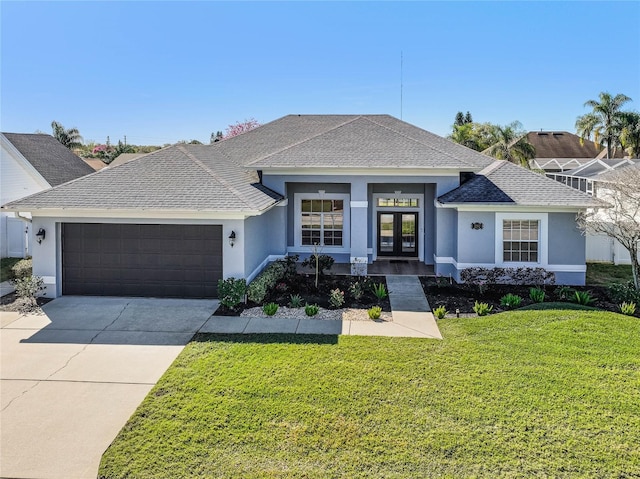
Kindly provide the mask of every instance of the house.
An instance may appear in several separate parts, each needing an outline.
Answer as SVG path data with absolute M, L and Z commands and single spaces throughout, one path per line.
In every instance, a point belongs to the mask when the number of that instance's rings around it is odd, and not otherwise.
M 562 172 L 580 167 L 595 159 L 606 158 L 606 148 L 599 147 L 594 142 L 582 139 L 577 135 L 564 131 L 533 131 L 526 134 L 527 141 L 535 148 L 536 156 L 530 162 L 530 167 L 548 172 Z M 622 151 L 617 151 L 613 157 L 622 159 L 624 155 Z
M 50 188 L 93 172 L 95 171 L 50 135 L 42 134 L 0 133 L 0 203 L 4 204 Z M 34 232 L 30 226 L 30 214 L 21 215 L 19 210 L 12 212 L 2 212 L 0 219 L 0 257 L 25 257 L 31 253 Z
M 562 172 L 556 173 L 547 173 L 547 177 L 555 180 L 589 194 L 594 194 L 594 185 L 602 175 L 620 168 L 632 165 L 640 160 L 626 159 L 594 159 L 576 168 Z
M 385 258 L 420 262 L 433 266 L 435 272 L 459 280 L 462 269 L 473 266 L 543 267 L 555 273 L 558 284 L 585 284 L 585 241 L 575 222 L 576 213 L 599 202 L 588 195 L 513 164 L 495 160 L 388 115 L 289 115 L 233 138 L 207 145 L 175 145 L 4 206 L 9 211 L 31 211 L 35 227 L 46 230 L 46 239 L 34 249 L 34 274 L 44 277 L 48 296 L 79 294 L 202 297 L 215 297 L 217 280 L 231 277 L 252 279 L 272 260 L 296 253 L 303 258 L 317 250 L 351 266 L 353 272 L 366 273 L 368 264 Z

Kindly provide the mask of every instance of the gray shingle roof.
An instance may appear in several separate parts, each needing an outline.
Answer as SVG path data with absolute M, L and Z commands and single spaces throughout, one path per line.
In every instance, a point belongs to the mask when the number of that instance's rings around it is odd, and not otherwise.
M 57 208 L 68 209 L 177 210 L 223 212 L 247 212 L 264 210 L 282 197 L 260 185 L 256 185 L 258 178 L 256 172 L 248 172 L 218 153 L 216 149 L 205 145 L 180 145 L 159 150 L 119 166 L 106 168 L 94 174 L 8 204 L 7 208 L 19 208 L 23 210 Z
M 95 170 L 50 135 L 40 134 L 2 133 L 5 137 L 31 164 L 51 186 L 56 186 L 94 172 Z
M 260 169 L 275 167 L 290 168 L 445 168 L 477 170 L 489 165 L 492 160 L 486 156 L 387 115 L 289 115 L 241 135 L 215 144 L 229 156 L 242 162 L 249 167 Z
M 526 206 L 550 206 L 589 207 L 602 205 L 599 201 L 584 193 L 555 181 L 551 180 L 540 174 L 526 169 L 506 161 L 497 161 L 457 188 L 439 197 L 438 201 L 443 204 L 496 204 Z

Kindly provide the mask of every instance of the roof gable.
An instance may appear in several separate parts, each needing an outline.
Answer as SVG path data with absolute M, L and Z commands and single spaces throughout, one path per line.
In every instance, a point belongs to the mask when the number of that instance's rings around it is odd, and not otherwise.
M 56 186 L 94 172 L 94 170 L 81 159 L 60 143 L 51 135 L 39 134 L 3 133 L 4 136 L 51 186 Z

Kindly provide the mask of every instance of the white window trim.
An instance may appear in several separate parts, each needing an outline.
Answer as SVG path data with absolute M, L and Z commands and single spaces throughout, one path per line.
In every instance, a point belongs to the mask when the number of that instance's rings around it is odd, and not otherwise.
M 313 252 L 315 246 L 306 245 L 302 245 L 302 223 L 301 225 L 302 210 L 301 205 L 303 200 L 343 200 L 343 246 L 319 246 L 323 253 L 350 253 L 350 194 L 322 193 L 294 193 L 294 242 L 296 251 L 305 252 Z
M 548 264 L 548 213 L 496 213 L 495 230 L 495 267 L 511 267 L 515 268 L 522 267 L 546 267 Z M 539 254 L 537 262 L 506 262 L 503 258 L 503 220 L 535 220 L 539 221 L 538 240 Z
M 397 193 L 376 193 L 372 195 L 372 201 L 373 205 L 371 218 L 373 241 L 373 261 L 378 258 L 377 246 L 378 240 L 378 211 L 399 212 L 397 211 L 418 212 L 418 228 L 417 235 L 418 261 L 424 261 L 424 210 L 424 195 L 415 193 Z M 418 199 L 418 207 L 378 207 L 378 198 L 406 199 L 413 198 Z

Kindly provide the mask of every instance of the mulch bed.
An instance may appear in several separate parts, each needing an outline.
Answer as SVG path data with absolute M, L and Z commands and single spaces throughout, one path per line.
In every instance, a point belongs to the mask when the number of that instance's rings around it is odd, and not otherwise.
M 379 301 L 369 287 L 365 287 L 365 293 L 359 301 L 354 299 L 349 292 L 349 288 L 352 282 L 357 281 L 357 277 L 342 275 L 324 275 L 319 278 L 318 289 L 315 285 L 315 276 L 311 274 L 297 274 L 289 280 L 284 280 L 275 287 L 265 298 L 264 303 L 274 302 L 281 306 L 287 306 L 291 299 L 291 295 L 299 294 L 305 303 L 314 304 L 327 309 L 335 309 L 329 304 L 330 291 L 338 288 L 344 292 L 345 301 L 342 308 L 367 309 L 377 305 L 384 311 L 391 312 L 389 298 Z M 227 316 L 239 316 L 245 308 L 257 307 L 262 305 L 248 301 L 248 304 L 242 304 L 234 310 L 228 310 L 221 305 L 214 315 Z M 376 277 L 367 279 L 367 283 L 386 283 L 385 277 Z
M 476 301 L 486 303 L 493 307 L 492 313 L 508 310 L 500 305 L 500 298 L 509 293 L 523 297 L 521 308 L 534 303 L 529 297 L 529 290 L 531 286 L 513 285 L 487 285 L 481 294 L 476 286 L 460 285 L 456 283 L 448 284 L 437 282 L 435 278 L 420 277 L 421 282 L 427 298 L 432 309 L 442 305 L 452 314 L 458 310 L 462 314 L 474 313 L 473 308 Z M 619 312 L 617 305 L 610 300 L 606 287 L 594 286 L 579 286 L 570 288 L 577 291 L 588 291 L 595 300 L 590 306 L 609 311 Z M 545 302 L 567 302 L 567 300 L 558 296 L 558 286 L 548 286 L 544 287 L 545 293 Z
M 25 311 L 24 302 L 19 300 L 18 295 L 14 292 L 0 298 L 0 311 L 17 311 L 15 312 Z M 50 298 L 44 298 L 40 297 L 36 299 L 37 307 L 39 307 L 53 300 Z

